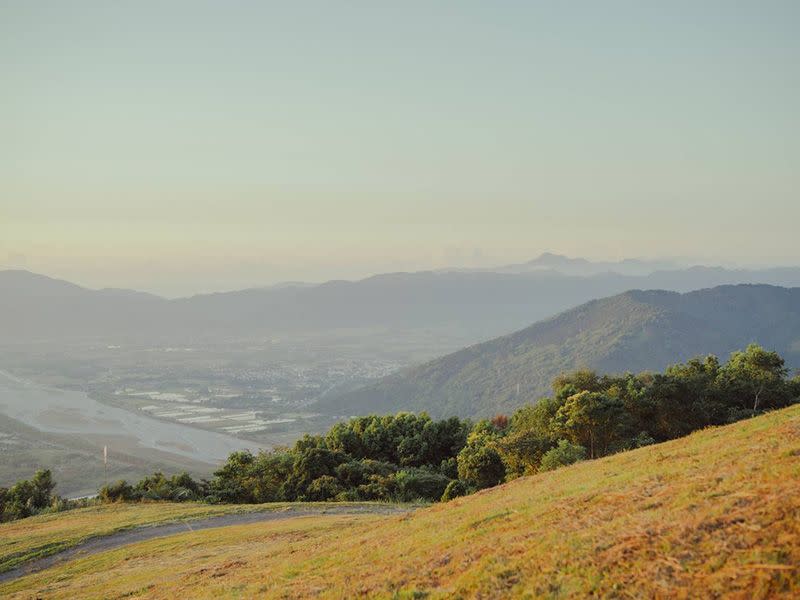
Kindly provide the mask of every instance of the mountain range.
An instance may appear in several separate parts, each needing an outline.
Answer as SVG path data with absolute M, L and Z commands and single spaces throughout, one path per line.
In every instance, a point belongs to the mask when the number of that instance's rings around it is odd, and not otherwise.
M 421 365 L 403 370 L 354 391 L 320 400 L 318 408 L 324 412 L 343 415 L 405 411 L 427 411 L 433 416 L 487 417 L 499 413 L 509 413 L 521 405 L 547 394 L 553 378 L 564 371 L 585 368 L 606 372 L 657 370 L 698 355 L 715 354 L 722 358 L 754 341 L 781 353 L 790 367 L 800 367 L 800 288 L 786 288 L 764 285 L 727 285 L 682 294 L 668 291 L 630 291 L 604 299 L 594 300 L 511 334 L 478 344 Z
M 382 274 L 356 281 L 331 281 L 320 284 L 292 284 L 172 299 L 129 290 L 106 289 L 92 290 L 63 281 L 19 270 L 0 271 L 0 327 L 5 343 L 94 339 L 122 341 L 126 339 L 181 340 L 260 336 L 334 330 L 437 330 L 465 345 L 504 334 L 588 301 L 633 289 L 663 289 L 681 292 L 724 284 L 759 283 L 792 287 L 800 285 L 800 267 L 757 270 L 727 270 L 716 266 L 654 271 L 646 275 L 628 275 L 606 271 L 589 275 L 568 274 L 574 266 L 606 269 L 605 264 L 544 254 L 520 272 L 470 271 L 423 272 Z

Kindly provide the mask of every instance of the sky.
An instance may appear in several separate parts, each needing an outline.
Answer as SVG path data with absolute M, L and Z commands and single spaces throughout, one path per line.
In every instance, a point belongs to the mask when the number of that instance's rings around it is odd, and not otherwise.
M 379 272 L 520 262 L 547 251 L 599 259 L 681 257 L 708 264 L 800 265 L 800 2 L 790 1 L 442 1 L 150 2 L 0 0 L 0 268 L 23 268 L 95 287 L 131 287 L 172 296 L 298 280 L 356 278 Z

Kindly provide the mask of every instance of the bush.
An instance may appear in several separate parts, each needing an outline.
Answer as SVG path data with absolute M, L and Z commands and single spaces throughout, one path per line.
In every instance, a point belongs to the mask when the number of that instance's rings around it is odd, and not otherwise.
M 460 480 L 453 480 L 448 485 L 441 497 L 440 502 L 446 502 L 455 498 L 467 495 L 475 491 L 464 482 Z
M 205 497 L 207 491 L 203 485 L 195 481 L 186 472 L 167 478 L 162 472 L 157 472 L 150 476 L 138 482 L 134 489 L 134 495 L 136 499 L 160 501 L 193 501 Z
M 324 475 L 312 481 L 307 490 L 305 495 L 308 501 L 324 501 L 332 499 L 342 492 L 342 489 L 335 477 Z
M 563 439 L 558 442 L 558 445 L 545 453 L 542 458 L 539 470 L 543 472 L 553 470 L 560 467 L 569 465 L 585 459 L 586 457 L 586 448 Z
M 359 485 L 356 490 L 357 499 L 368 501 L 388 501 L 392 499 L 395 493 L 396 487 L 396 483 L 394 477 L 383 480 L 375 480 L 365 484 Z
M 131 501 L 135 499 L 135 495 L 133 487 L 125 480 L 119 480 L 113 483 L 103 486 L 99 492 L 99 496 L 102 502 L 107 503 Z
M 458 466 L 457 457 L 449 457 L 449 458 L 442 460 L 439 467 L 439 472 L 444 475 L 451 479 L 458 479 Z
M 483 445 L 479 442 L 467 444 L 458 456 L 458 470 L 459 478 L 478 489 L 489 487 L 496 485 L 505 478 L 505 466 L 499 452 L 493 447 L 489 445 Z
M 420 499 L 430 501 L 436 501 L 440 499 L 451 480 L 445 476 L 439 473 L 422 469 L 406 469 L 398 472 L 395 477 L 397 484 L 397 496 L 400 501 L 414 501 Z
M 642 431 L 633 438 L 631 444 L 631 448 L 639 448 L 654 444 L 657 442 L 650 434 L 645 431 Z

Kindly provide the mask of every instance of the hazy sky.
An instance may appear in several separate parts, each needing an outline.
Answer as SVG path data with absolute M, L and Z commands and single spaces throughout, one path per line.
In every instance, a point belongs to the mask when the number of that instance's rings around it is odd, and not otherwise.
M 800 264 L 800 1 L 593 1 L 577 2 L 491 1 L 147 2 L 0 0 L 0 266 L 22 267 L 94 286 L 129 286 L 170 294 L 267 284 L 276 280 L 357 277 L 371 272 L 520 261 L 547 250 L 599 258 L 685 256 L 708 262 Z

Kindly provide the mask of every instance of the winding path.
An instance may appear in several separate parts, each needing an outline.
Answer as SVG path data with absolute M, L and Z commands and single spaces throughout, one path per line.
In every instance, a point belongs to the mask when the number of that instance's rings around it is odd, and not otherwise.
M 184 520 L 150 526 L 146 525 L 113 533 L 109 535 L 90 538 L 74 546 L 52 555 L 28 561 L 10 570 L 0 573 L 0 584 L 40 571 L 76 558 L 80 558 L 135 543 L 191 531 L 308 516 L 377 514 L 382 515 L 401 514 L 414 509 L 405 507 L 376 505 L 374 506 L 353 506 L 331 507 L 317 510 L 309 509 L 271 510 L 259 512 L 236 513 L 191 520 Z

